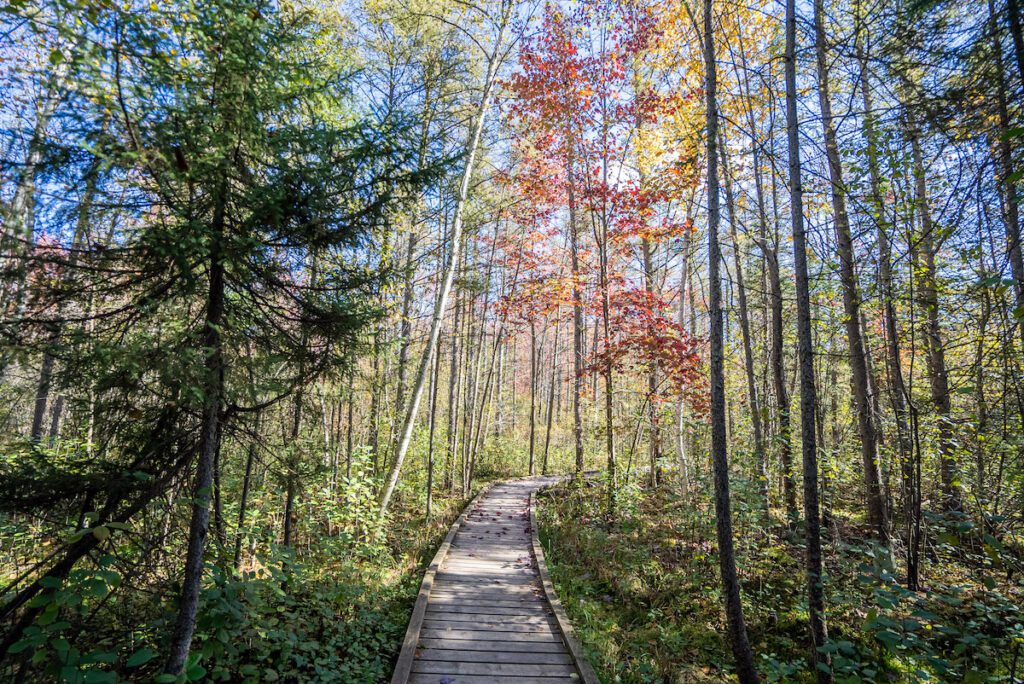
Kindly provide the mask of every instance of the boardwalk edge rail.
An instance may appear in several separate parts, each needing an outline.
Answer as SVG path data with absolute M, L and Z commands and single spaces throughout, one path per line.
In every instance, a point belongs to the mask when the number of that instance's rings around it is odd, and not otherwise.
M 585 653 L 581 644 L 575 636 L 575 632 L 555 590 L 546 562 L 544 551 L 539 538 L 539 528 L 537 523 L 536 506 L 536 498 L 538 493 L 554 485 L 548 485 L 530 493 L 530 523 L 533 552 L 544 591 L 565 643 L 575 663 L 583 684 L 601 684 Z
M 419 643 L 419 638 L 435 576 L 448 554 L 451 544 L 463 523 L 482 498 L 492 487 L 493 483 L 485 486 L 465 507 L 462 512 L 452 525 L 433 558 L 424 575 L 404 639 L 402 648 L 390 684 L 405 684 L 408 680 Z

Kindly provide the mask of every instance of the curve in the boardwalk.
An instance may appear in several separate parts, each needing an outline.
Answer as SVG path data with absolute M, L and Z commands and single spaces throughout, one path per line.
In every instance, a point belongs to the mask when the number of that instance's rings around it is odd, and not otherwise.
M 558 478 L 529 478 L 498 483 L 478 496 L 456 521 L 427 571 L 391 684 L 553 684 L 597 681 L 570 634 L 563 633 L 564 613 L 557 616 L 547 598 L 553 587 L 545 587 L 534 554 L 534 534 L 531 512 L 531 493 L 554 482 Z

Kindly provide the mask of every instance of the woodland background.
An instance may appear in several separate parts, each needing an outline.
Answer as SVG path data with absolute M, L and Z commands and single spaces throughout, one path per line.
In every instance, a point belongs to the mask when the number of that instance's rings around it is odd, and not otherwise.
M 422 570 L 451 520 L 485 481 L 536 473 L 582 474 L 546 497 L 541 518 L 560 593 L 606 681 L 1021 682 L 1024 455 L 1024 284 L 1020 209 L 1024 44 L 1018 0 L 817 0 L 782 4 L 653 0 L 558 2 L 177 0 L 151 3 L 6 0 L 0 9 L 0 289 L 0 610 L 2 678 L 17 681 L 387 681 Z

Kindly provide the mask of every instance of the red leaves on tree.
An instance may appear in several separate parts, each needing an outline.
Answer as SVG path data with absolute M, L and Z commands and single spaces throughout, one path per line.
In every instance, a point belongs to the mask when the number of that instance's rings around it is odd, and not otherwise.
M 657 296 L 641 289 L 630 289 L 617 292 L 612 298 L 610 314 L 611 327 L 618 332 L 616 337 L 594 354 L 586 372 L 598 372 L 610 363 L 616 371 L 657 368 L 666 385 L 651 401 L 658 402 L 670 397 L 687 396 L 698 412 L 705 402 L 707 380 L 701 368 L 700 341 L 690 337 L 670 315 L 668 305 Z

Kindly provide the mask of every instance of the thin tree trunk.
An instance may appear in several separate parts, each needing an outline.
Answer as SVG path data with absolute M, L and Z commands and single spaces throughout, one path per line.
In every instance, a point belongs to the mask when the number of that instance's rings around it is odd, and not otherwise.
M 490 251 L 488 255 L 485 282 L 485 291 L 481 313 L 480 331 L 477 344 L 478 354 L 475 376 L 474 393 L 474 404 L 478 409 L 473 419 L 472 428 L 467 434 L 470 439 L 469 478 L 470 482 L 475 471 L 476 457 L 482 447 L 481 439 L 485 433 L 483 428 L 486 410 L 490 402 L 490 395 L 498 349 L 498 342 L 503 334 L 504 316 L 495 334 L 489 357 L 482 395 L 479 394 L 480 388 L 479 380 L 484 358 L 487 324 L 486 318 L 490 305 L 491 286 L 497 239 L 492 241 Z
M 350 479 L 352 475 L 353 447 L 354 417 L 354 409 L 355 395 L 354 391 L 355 375 L 356 371 L 354 366 L 349 370 L 348 379 L 346 429 L 346 479 Z
M 920 272 L 918 290 L 918 302 L 925 314 L 925 330 L 926 354 L 931 400 L 937 416 L 938 426 L 939 466 L 944 510 L 949 511 L 959 511 L 963 508 L 961 495 L 957 482 L 957 472 L 948 378 L 945 359 L 945 350 L 941 328 L 936 277 L 936 230 L 931 218 L 923 158 L 917 125 L 907 107 L 911 130 L 910 134 L 915 180 L 915 199 L 921 224 L 921 234 L 912 250 L 912 255 Z
M 454 491 L 455 453 L 458 442 L 457 430 L 458 426 L 458 389 L 460 385 L 460 365 L 461 355 L 459 341 L 460 323 L 462 304 L 457 292 L 454 310 L 454 318 L 450 337 L 452 346 L 449 373 L 449 384 L 447 422 L 447 443 L 445 485 L 450 492 Z
M 556 389 L 556 383 L 558 375 L 559 327 L 560 319 L 556 318 L 554 334 L 554 347 L 552 358 L 550 373 L 551 375 L 548 399 L 547 414 L 544 449 L 542 460 L 542 475 L 548 475 L 548 460 L 552 428 Z M 560 312 L 556 312 L 557 317 Z
M 535 474 L 535 449 L 536 415 L 536 396 L 537 380 L 538 352 L 536 340 L 536 326 L 535 322 L 531 317 L 530 324 L 530 342 L 531 348 L 530 371 L 530 403 L 529 426 L 529 451 L 528 472 L 531 476 Z
M 30 431 L 31 441 L 37 443 L 41 441 L 43 432 L 43 426 L 49 394 L 54 362 L 54 358 L 51 353 L 45 352 L 41 366 L 34 404 L 33 418 Z M 55 329 L 51 335 L 53 339 L 51 343 L 55 344 L 58 333 Z
M 78 259 L 78 254 L 87 239 L 87 231 L 92 218 L 91 212 L 96 192 L 101 160 L 95 158 L 84 173 L 85 186 L 82 200 L 78 208 L 69 266 L 74 266 Z M 51 348 L 47 348 L 44 353 L 37 386 L 30 436 L 34 443 L 41 442 L 44 418 L 49 401 L 55 359 Z M 59 344 L 63 327 L 62 319 L 64 307 L 63 302 L 58 304 L 56 319 L 48 324 L 50 331 L 49 346 L 54 347 Z M 49 435 L 51 443 L 56 436 L 63 404 L 62 398 L 58 397 L 52 412 Z M 34 211 L 31 193 L 34 193 L 34 178 L 35 172 L 34 167 L 31 172 L 33 189 L 28 190 L 30 196 L 19 200 L 27 203 L 25 207 L 14 209 L 14 216 L 17 217 L 21 211 Z M 37 125 L 37 135 L 45 132 L 45 121 L 44 130 L 39 132 Z M 45 114 L 47 122 L 50 114 Z M 30 174 L 27 169 L 22 174 Z M 31 228 L 27 237 L 31 238 Z M 16 195 L 15 202 L 19 201 Z
M 50 425 L 48 433 L 48 441 L 52 446 L 59 436 L 64 404 L 64 396 L 58 395 L 52 406 L 50 421 Z
M 416 263 L 415 259 L 419 233 L 414 221 L 410 229 L 405 262 L 404 291 L 401 314 L 400 333 L 401 340 L 399 354 L 394 416 L 402 416 L 405 406 L 405 396 L 409 356 L 412 333 L 412 305 L 414 300 L 415 288 Z M 429 135 L 433 112 L 431 83 L 428 81 L 424 84 L 422 105 L 424 113 L 421 123 L 417 168 L 423 169 L 426 165 L 429 142 Z
M 992 36 L 993 57 L 995 64 L 998 117 L 997 138 L 996 142 L 998 158 L 999 178 L 1005 206 L 1004 220 L 1007 248 L 1007 258 L 1010 263 L 1014 284 L 1015 303 L 1019 311 L 1024 311 L 1024 260 L 1021 247 L 1021 227 L 1017 184 L 1014 178 L 1014 163 L 1011 142 L 1011 129 L 1002 46 L 999 34 L 994 3 L 990 0 L 988 2 L 990 32 Z M 1020 18 L 1014 12 L 1011 16 L 1016 16 L 1016 28 L 1015 41 L 1020 39 Z M 1018 329 L 1024 350 L 1024 325 L 1018 321 Z M 1021 63 L 1022 76 L 1024 80 L 1024 63 Z M 1015 0 L 1008 0 L 1008 8 L 1010 2 L 1015 4 Z M 1018 52 L 1018 59 L 1023 59 Z
M 466 327 L 466 381 L 463 398 L 462 452 L 462 494 L 469 495 L 472 478 L 472 449 L 475 420 L 474 408 L 478 392 L 482 353 L 479 336 L 475 332 L 477 317 L 476 297 L 471 295 Z M 480 324 L 481 332 L 484 325 L 482 311 L 480 315 L 481 320 Z
M 440 377 L 441 353 L 435 355 L 431 380 L 428 445 L 427 462 L 426 507 L 426 516 L 428 520 L 432 517 L 433 509 L 434 457 L 434 440 L 436 425 L 436 418 L 438 387 Z
M 488 57 L 482 97 L 475 114 L 466 148 L 467 157 L 463 170 L 452 225 L 451 243 L 454 247 L 434 310 L 429 337 L 418 369 L 409 407 L 404 419 L 403 426 L 390 473 L 380 499 L 380 510 L 382 514 L 386 511 L 398 480 L 405 457 L 409 447 L 431 360 L 436 351 L 443 323 L 444 314 L 451 291 L 458 262 L 457 246 L 461 240 L 464 209 L 470 192 L 471 180 L 483 131 L 485 117 L 491 103 L 498 67 L 504 52 L 504 35 L 511 15 L 512 3 L 508 0 L 504 0 L 496 41 L 492 52 Z
M 656 487 L 660 479 L 659 466 L 661 455 L 661 434 L 656 396 L 658 392 L 659 378 L 657 364 L 651 364 L 648 374 L 648 414 L 650 426 L 649 453 L 649 470 L 648 483 L 651 488 Z M 656 291 L 656 285 L 654 281 L 653 246 L 650 240 L 645 237 L 641 242 L 644 272 L 644 283 L 649 299 L 653 301 Z
M 757 463 L 762 502 L 762 509 L 765 519 L 769 518 L 768 501 L 768 482 L 767 463 L 761 418 L 760 400 L 758 395 L 749 319 L 747 296 L 743 263 L 736 230 L 735 203 L 729 171 L 727 152 L 721 135 L 720 157 L 722 164 L 722 173 L 729 219 L 729 232 L 734 255 L 741 336 L 744 355 L 744 364 L 747 386 L 749 410 L 754 440 L 755 462 Z
M 414 226 L 410 231 L 407 247 L 405 262 L 405 278 L 400 325 L 400 342 L 396 384 L 395 411 L 396 416 L 402 415 L 404 408 L 408 364 L 412 333 L 412 307 L 414 298 L 415 282 L 415 252 L 418 240 L 417 230 Z
M 786 0 L 786 29 L 785 72 L 789 178 L 791 194 L 791 214 L 796 288 L 798 348 L 801 402 L 801 429 L 803 464 L 803 489 L 806 547 L 806 573 L 809 625 L 812 642 L 812 660 L 817 664 L 816 673 L 819 684 L 829 684 L 833 681 L 830 655 L 822 650 L 828 639 L 825 611 L 822 572 L 817 452 L 815 421 L 817 402 L 814 367 L 807 246 L 804 228 L 802 183 L 797 112 L 796 59 L 796 15 L 795 0 Z
M 892 273 L 892 252 L 889 235 L 891 225 L 886 216 L 882 193 L 882 181 L 879 166 L 877 133 L 871 91 L 867 52 L 863 45 L 861 25 L 858 5 L 858 29 L 855 43 L 858 60 L 860 64 L 861 92 L 864 109 L 863 123 L 870 184 L 870 199 L 878 227 L 879 281 L 883 306 L 886 352 L 886 369 L 889 382 L 889 393 L 894 412 L 900 461 L 904 468 L 910 460 L 912 447 L 908 425 L 906 393 L 901 365 Z
M 578 229 L 576 213 L 575 190 L 575 163 L 571 150 L 566 164 L 569 213 L 569 225 L 573 310 L 573 346 L 574 364 L 572 409 L 573 413 L 573 429 L 575 453 L 575 471 L 577 475 L 583 472 L 584 465 L 583 431 L 582 422 L 582 376 L 584 364 L 584 332 L 582 292 L 580 286 L 581 277 L 579 259 Z
M 297 492 L 300 461 L 300 454 L 298 440 L 301 426 L 303 394 L 302 387 L 296 392 L 293 410 L 293 418 L 288 443 L 290 451 L 285 459 L 285 482 L 286 486 L 282 542 L 283 547 L 291 547 L 294 533 L 294 508 Z
M 853 242 L 847 209 L 842 169 L 831 106 L 823 0 L 814 0 L 815 49 L 817 65 L 818 94 L 829 174 L 834 223 L 840 266 L 840 279 L 842 288 L 855 409 L 857 419 L 869 523 L 883 543 L 888 543 L 888 516 L 881 478 L 878 443 L 871 403 L 871 386 L 868 370 L 867 352 L 861 327 L 860 296 L 857 280 Z
M 221 187 L 212 223 L 213 230 L 209 269 L 209 287 L 203 336 L 203 347 L 206 351 L 204 401 L 199 450 L 193 493 L 192 513 L 179 609 L 170 641 L 165 671 L 176 676 L 182 672 L 186 663 L 194 631 L 204 564 L 204 552 L 209 529 L 211 488 L 220 428 L 224 375 L 220 330 L 224 319 L 225 295 L 225 272 L 221 245 L 225 221 L 226 187 Z
M 1020 6 L 1017 0 L 1007 0 L 1006 7 L 1014 49 L 1018 71 L 1018 75 L 1021 81 L 1021 86 L 1024 87 L 1024 31 L 1022 31 L 1022 22 Z
M 784 364 L 783 305 L 777 243 L 772 248 L 766 252 L 771 288 L 772 322 L 771 371 L 776 398 L 778 418 L 778 446 L 780 463 L 782 470 L 783 496 L 788 524 L 793 527 L 799 518 L 796 499 L 796 481 L 792 457 L 791 414 L 791 403 Z
M 498 365 L 496 383 L 496 413 L 494 427 L 494 433 L 495 437 L 500 436 L 504 428 L 505 416 L 504 394 L 505 372 L 507 343 L 503 338 L 499 338 L 499 348 Z
M 369 415 L 369 447 L 371 455 L 372 471 L 374 476 L 378 475 L 380 465 L 379 461 L 380 405 L 381 377 L 380 368 L 381 342 L 380 338 L 383 333 L 382 327 L 378 326 L 374 334 L 372 358 L 371 393 Z
M 14 275 L 3 285 L 0 315 L 17 320 L 20 316 L 25 302 L 27 289 L 25 281 L 27 261 L 26 257 L 35 244 L 35 200 L 38 170 L 43 160 L 44 146 L 49 123 L 56 111 L 60 100 L 57 83 L 50 83 L 45 91 L 42 102 L 36 112 L 36 119 L 26 156 L 19 175 L 12 200 L 1 216 L 5 229 L 0 234 L 0 258 L 12 260 L 11 269 Z M 6 371 L 10 356 L 5 350 L 0 356 L 0 377 Z
M 247 449 L 246 462 L 239 504 L 239 509 L 233 558 L 233 567 L 237 570 L 240 565 L 242 538 L 247 512 L 252 479 L 252 474 L 255 458 L 260 425 L 258 413 L 253 428 L 254 434 Z
M 690 251 L 693 240 L 692 219 L 687 211 L 687 228 L 684 234 L 681 255 L 680 290 L 678 312 L 678 324 L 682 330 L 692 333 L 692 327 L 688 326 L 687 313 L 687 302 L 690 277 L 689 270 Z M 677 425 L 676 444 L 681 476 L 685 492 L 689 492 L 691 484 L 689 461 L 687 449 L 686 406 L 685 396 L 681 395 L 677 404 Z
M 723 318 L 720 267 L 721 255 L 718 236 L 719 226 L 719 193 L 717 169 L 717 80 L 714 45 L 712 0 L 704 0 L 704 31 L 706 78 L 706 111 L 707 135 L 710 327 L 711 420 L 712 453 L 714 472 L 716 523 L 719 562 L 730 641 L 736 663 L 737 676 L 741 684 L 753 684 L 759 681 L 746 628 L 734 555 L 729 476 L 728 447 L 726 436 Z

